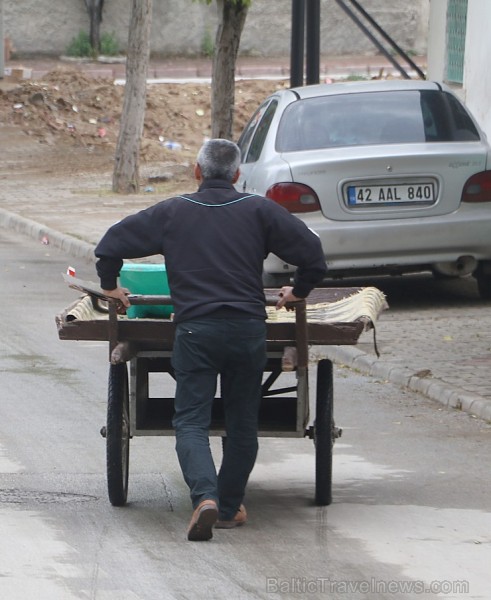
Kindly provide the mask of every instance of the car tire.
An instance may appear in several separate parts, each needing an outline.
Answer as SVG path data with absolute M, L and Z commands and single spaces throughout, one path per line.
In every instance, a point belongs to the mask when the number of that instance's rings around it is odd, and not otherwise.
M 474 272 L 473 275 L 477 282 L 478 290 L 481 299 L 486 300 L 491 300 L 491 261 L 480 261 L 477 268 Z
M 491 274 L 477 273 L 476 276 L 479 294 L 482 300 L 491 300 Z

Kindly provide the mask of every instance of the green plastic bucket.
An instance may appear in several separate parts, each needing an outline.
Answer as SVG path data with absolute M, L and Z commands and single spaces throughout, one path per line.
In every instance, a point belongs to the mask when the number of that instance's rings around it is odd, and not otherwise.
M 138 263 L 125 263 L 122 268 L 120 274 L 120 283 L 121 287 L 128 288 L 132 294 L 151 295 L 170 295 L 170 291 L 168 281 L 165 264 L 161 263 L 156 264 Z M 173 307 L 169 305 L 135 305 L 127 309 L 127 316 L 130 318 L 142 318 L 147 317 L 168 318 L 173 311 Z

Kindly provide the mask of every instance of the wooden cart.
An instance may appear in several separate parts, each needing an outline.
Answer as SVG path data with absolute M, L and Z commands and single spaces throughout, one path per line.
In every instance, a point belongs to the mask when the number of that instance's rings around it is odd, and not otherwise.
M 259 435 L 265 437 L 308 437 L 315 442 L 315 501 L 317 505 L 329 505 L 332 500 L 332 454 L 334 441 L 341 435 L 341 429 L 335 426 L 333 414 L 333 368 L 331 360 L 323 359 L 309 365 L 309 345 L 355 345 L 363 331 L 373 326 L 377 316 L 386 306 L 383 294 L 375 289 L 375 301 L 371 316 L 362 312 L 347 322 L 310 322 L 307 318 L 309 307 L 334 306 L 363 292 L 364 288 L 329 288 L 314 290 L 308 299 L 291 305 L 295 312 L 289 322 L 277 319 L 267 321 L 267 358 L 259 418 Z M 169 319 L 130 319 L 118 316 L 117 302 L 105 297 L 96 285 L 66 277 L 71 287 L 84 291 L 85 296 L 56 317 L 59 339 L 64 340 L 100 340 L 109 342 L 109 371 L 107 421 L 101 432 L 106 439 L 108 496 L 112 506 L 123 506 L 127 501 L 130 439 L 135 436 L 172 435 L 173 397 L 149 397 L 149 374 L 163 373 L 174 379 L 171 361 L 175 326 Z M 225 437 L 224 415 L 221 397 L 214 400 L 210 434 Z M 132 304 L 172 304 L 170 296 L 129 296 Z M 315 417 L 310 420 L 308 369 L 315 368 Z M 278 290 L 265 290 L 268 307 L 277 303 Z M 290 375 L 287 387 L 282 385 L 285 372 L 295 372 L 294 386 Z M 292 315 L 282 310 L 276 314 Z

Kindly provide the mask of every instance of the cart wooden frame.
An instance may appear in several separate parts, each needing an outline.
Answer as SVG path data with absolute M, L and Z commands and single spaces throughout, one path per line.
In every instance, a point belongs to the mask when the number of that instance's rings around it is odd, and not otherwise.
M 174 376 L 171 361 L 175 326 L 172 321 L 164 319 L 128 319 L 118 317 L 118 302 L 107 298 L 96 285 L 66 277 L 70 286 L 89 295 L 94 308 L 108 312 L 106 319 L 70 319 L 69 308 L 56 317 L 59 339 L 64 340 L 97 340 L 109 342 L 109 368 L 107 421 L 101 432 L 106 439 L 107 479 L 109 500 L 114 507 L 126 504 L 128 491 L 130 439 L 136 436 L 161 435 L 173 435 L 172 420 L 174 398 L 149 397 L 149 374 L 157 372 Z M 259 418 L 258 435 L 264 437 L 306 437 L 313 439 L 315 447 L 315 504 L 322 506 L 332 502 L 332 467 L 334 442 L 342 434 L 334 421 L 333 365 L 327 357 L 309 364 L 309 345 L 355 345 L 363 331 L 374 324 L 364 317 L 348 322 L 311 323 L 307 321 L 306 301 L 290 304 L 295 313 L 295 321 L 267 321 L 267 360 Z M 363 288 L 329 288 L 315 290 L 309 297 L 308 302 L 332 303 L 357 293 Z M 218 396 L 213 403 L 210 435 L 226 436 L 222 401 Z M 131 304 L 173 304 L 170 296 L 130 296 Z M 309 368 L 315 369 L 315 416 L 311 422 L 309 411 Z M 296 377 L 295 386 L 276 387 L 284 371 L 294 372 Z M 267 305 L 274 306 L 277 301 L 278 290 L 265 290 Z M 101 309 L 101 300 L 107 304 Z

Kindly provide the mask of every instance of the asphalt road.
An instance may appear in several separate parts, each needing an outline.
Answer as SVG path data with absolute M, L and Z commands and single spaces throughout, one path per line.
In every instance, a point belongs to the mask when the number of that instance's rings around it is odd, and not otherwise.
M 11 600 L 114 600 L 328 598 L 340 599 L 477 598 L 489 600 L 489 566 L 491 562 L 490 465 L 491 426 L 484 421 L 445 408 L 421 396 L 381 380 L 354 374 L 349 369 L 335 368 L 335 415 L 344 432 L 335 447 L 333 505 L 321 508 L 313 506 L 314 452 L 312 442 L 305 439 L 261 439 L 259 460 L 251 478 L 246 502 L 251 521 L 239 530 L 217 532 L 209 543 L 187 543 L 185 533 L 191 509 L 174 452 L 173 437 L 135 438 L 131 443 L 129 505 L 116 510 L 107 502 L 104 441 L 99 434 L 106 410 L 107 348 L 105 343 L 59 341 L 53 317 L 76 298 L 77 293 L 65 287 L 60 275 L 72 261 L 52 247 L 0 229 L 0 305 L 2 320 L 0 343 L 0 598 Z M 77 276 L 94 280 L 93 265 L 78 266 Z M 219 439 L 212 439 L 212 447 L 219 457 Z

